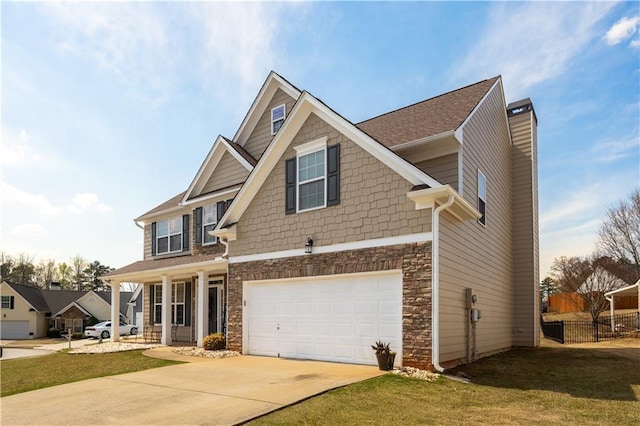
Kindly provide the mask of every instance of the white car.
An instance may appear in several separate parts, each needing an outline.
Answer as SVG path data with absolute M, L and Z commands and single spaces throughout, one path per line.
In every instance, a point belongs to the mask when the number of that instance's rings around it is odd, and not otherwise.
M 93 326 L 85 327 L 85 336 L 88 337 L 107 339 L 110 337 L 111 329 L 111 321 L 106 321 L 97 324 Z M 137 327 L 134 325 L 128 325 L 120 322 L 119 327 L 119 335 L 137 335 Z

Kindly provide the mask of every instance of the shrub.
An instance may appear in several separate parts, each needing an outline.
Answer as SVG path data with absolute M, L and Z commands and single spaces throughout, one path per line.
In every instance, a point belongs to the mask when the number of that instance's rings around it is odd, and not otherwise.
M 203 339 L 203 348 L 206 350 L 221 350 L 225 348 L 225 337 L 220 333 L 214 333 L 210 334 Z
M 60 330 L 56 328 L 52 327 L 51 329 L 50 327 L 47 333 L 47 337 L 54 338 L 59 338 L 61 337 Z

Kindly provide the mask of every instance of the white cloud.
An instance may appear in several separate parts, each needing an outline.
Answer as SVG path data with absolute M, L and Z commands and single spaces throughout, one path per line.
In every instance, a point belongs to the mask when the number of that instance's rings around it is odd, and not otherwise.
M 89 210 L 94 210 L 103 213 L 107 213 L 113 210 L 110 206 L 99 202 L 99 198 L 96 194 L 92 193 L 79 193 L 73 198 L 72 203 L 67 206 L 67 211 L 71 213 L 77 214 L 81 214 Z
M 459 64 L 454 64 L 454 77 L 458 80 L 468 81 L 500 74 L 504 77 L 507 102 L 526 95 L 532 86 L 561 75 L 569 66 L 571 60 L 584 50 L 593 39 L 597 37 L 597 24 L 613 7 L 614 3 L 579 3 L 543 2 L 509 3 L 496 3 L 485 27 L 477 37 L 477 41 Z
M 631 137 L 625 140 L 607 140 L 599 142 L 592 148 L 590 153 L 593 158 L 600 162 L 611 162 L 628 157 L 631 155 L 640 153 L 640 142 L 637 137 Z
M 7 127 L 3 126 L 2 133 L 2 140 L 0 143 L 0 163 L 6 165 L 21 165 L 26 164 L 32 166 L 42 161 L 43 157 L 29 144 L 30 136 L 26 129 L 22 129 L 19 133 Z
M 611 26 L 609 30 L 605 34 L 604 38 L 609 45 L 616 45 L 623 41 L 632 37 L 637 31 L 640 24 L 640 19 L 639 15 L 634 17 L 624 17 Z M 638 40 L 633 40 L 630 46 L 638 46 Z
M 4 182 L 0 182 L 0 199 L 5 207 L 14 204 L 22 205 L 38 209 L 41 214 L 50 215 L 59 213 L 62 209 L 58 206 L 54 206 L 46 197 L 41 194 L 30 194 Z
M 38 237 L 46 235 L 46 231 L 42 225 L 38 224 L 22 224 L 18 225 L 12 229 L 11 234 L 15 236 L 24 237 Z

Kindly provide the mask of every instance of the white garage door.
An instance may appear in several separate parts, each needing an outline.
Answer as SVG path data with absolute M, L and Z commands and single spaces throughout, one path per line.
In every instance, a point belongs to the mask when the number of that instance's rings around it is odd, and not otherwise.
M 4 340 L 11 339 L 29 339 L 29 321 L 6 321 L 2 320 L 4 321 L 0 321 L 0 339 Z
M 376 360 L 371 345 L 380 340 L 391 343 L 391 349 L 397 352 L 396 364 L 400 366 L 402 343 L 402 276 L 400 270 L 391 272 L 351 275 L 335 275 L 321 278 L 317 277 L 293 280 L 252 282 L 245 283 L 244 333 L 245 345 L 249 354 L 376 365 Z

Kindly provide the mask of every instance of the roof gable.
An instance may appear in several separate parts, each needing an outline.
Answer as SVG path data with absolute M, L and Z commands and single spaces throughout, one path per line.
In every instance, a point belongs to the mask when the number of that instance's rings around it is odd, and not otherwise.
M 11 283 L 7 281 L 2 282 L 11 288 L 17 293 L 30 305 L 38 312 L 48 312 L 50 311 L 46 301 L 45 300 L 42 295 L 42 292 L 40 288 L 27 286 L 19 284 Z
M 224 228 L 228 224 L 237 222 L 269 175 L 295 136 L 312 113 L 316 115 L 358 145 L 364 150 L 382 162 L 401 176 L 414 185 L 427 185 L 431 187 L 439 187 L 443 185 L 417 168 L 372 138 L 307 92 L 303 92 L 299 98 L 290 114 L 252 172 L 229 208 L 217 225 L 216 229 Z
M 264 83 L 237 131 L 232 140 L 240 145 L 244 145 L 256 126 L 259 120 L 264 113 L 271 99 L 279 88 L 292 98 L 297 99 L 302 92 L 285 79 L 273 71 L 271 71 Z
M 191 199 L 202 195 L 204 190 L 209 182 L 224 156 L 228 153 L 226 157 L 230 160 L 235 160 L 245 169 L 250 173 L 257 161 L 240 146 L 219 135 L 186 192 L 183 195 L 179 203 L 182 204 Z
M 355 124 L 358 128 L 377 140 L 384 145 L 390 148 L 410 142 L 457 130 L 475 110 L 477 106 L 500 77 L 495 77 L 407 106 Z

